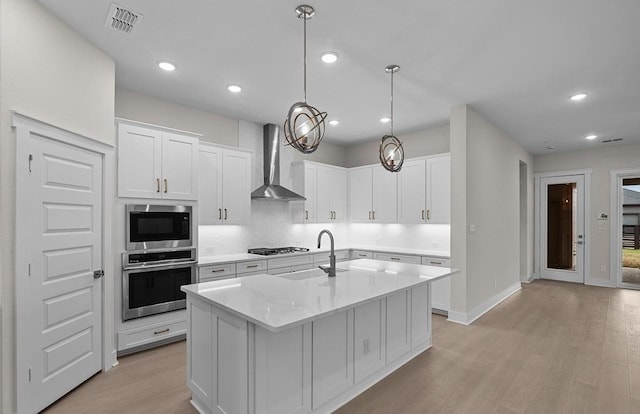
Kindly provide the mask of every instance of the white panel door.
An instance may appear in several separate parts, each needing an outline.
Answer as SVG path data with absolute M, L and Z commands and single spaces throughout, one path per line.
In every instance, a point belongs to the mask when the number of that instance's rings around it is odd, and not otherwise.
M 349 209 L 350 213 L 349 218 L 351 222 L 370 222 L 372 219 L 372 205 L 373 175 L 371 166 L 363 168 L 353 169 L 349 171 Z
M 222 214 L 224 224 L 243 224 L 248 222 L 250 218 L 251 200 L 251 155 L 245 152 L 224 150 L 223 155 L 222 187 L 223 193 L 223 210 Z
M 161 198 L 161 172 L 162 135 L 160 131 L 124 124 L 118 124 L 118 196 L 124 197 Z
M 401 223 L 426 223 L 426 164 L 425 160 L 414 160 L 412 161 L 406 161 L 403 165 L 398 177 L 398 221 Z
M 217 147 L 205 145 L 199 145 L 199 157 L 198 168 L 199 172 L 198 185 L 198 206 L 199 224 L 204 225 L 218 224 L 222 222 L 222 154 L 223 150 Z
M 385 366 L 385 329 L 384 300 L 376 300 L 356 307 L 354 311 L 354 359 L 355 383 L 359 382 Z
M 431 314 L 429 310 L 430 290 L 432 284 L 424 284 L 411 289 L 411 348 L 427 343 L 430 339 Z
M 450 224 L 450 193 L 451 189 L 450 178 L 450 156 L 428 159 L 426 164 L 427 172 L 427 223 L 434 224 Z
M 168 199 L 191 200 L 197 200 L 198 180 L 198 139 L 196 138 L 164 132 L 162 134 L 162 197 Z
M 27 393 L 29 401 L 18 401 L 19 406 L 31 406 L 26 412 L 38 412 L 62 396 L 101 369 L 101 308 L 102 286 L 101 279 L 94 278 L 94 271 L 102 269 L 102 157 L 98 154 L 54 141 L 32 136 L 32 170 L 28 184 L 34 201 L 30 206 L 31 225 L 30 242 L 29 314 L 20 316 L 20 323 L 29 324 L 29 344 L 18 344 L 29 347 L 30 380 Z
M 571 175 L 556 177 L 544 177 L 540 179 L 540 278 L 580 283 L 584 283 L 584 175 Z
M 386 350 L 387 354 L 386 363 L 390 363 L 410 350 L 410 300 L 409 291 L 403 291 L 391 295 L 386 298 Z
M 398 218 L 397 211 L 397 196 L 398 192 L 397 185 L 398 173 L 390 172 L 385 169 L 381 166 L 373 167 L 373 212 L 372 217 L 374 223 L 396 223 Z
M 317 185 L 316 212 L 317 222 L 323 223 L 332 221 L 333 214 L 332 211 L 332 204 L 331 200 L 333 191 L 337 191 L 333 187 L 333 169 L 326 167 L 317 167 Z
M 332 185 L 331 202 L 332 209 L 334 213 L 333 216 L 333 221 L 343 222 L 346 220 L 347 202 L 347 171 L 343 169 L 335 168 L 332 175 L 333 179 Z
M 304 202 L 303 223 L 315 223 L 317 220 L 316 213 L 316 197 L 317 187 L 316 183 L 317 175 L 317 169 L 315 165 L 304 164 L 304 194 L 306 201 Z

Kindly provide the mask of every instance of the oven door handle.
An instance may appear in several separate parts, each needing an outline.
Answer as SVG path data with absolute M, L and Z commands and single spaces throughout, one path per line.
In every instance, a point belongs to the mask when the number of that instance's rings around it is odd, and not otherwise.
M 147 265 L 135 265 L 123 266 L 123 271 L 139 270 L 154 269 L 163 268 L 168 269 L 172 269 L 180 267 L 185 267 L 190 265 L 194 265 L 198 263 L 197 260 L 192 260 L 176 263 L 170 263 Z

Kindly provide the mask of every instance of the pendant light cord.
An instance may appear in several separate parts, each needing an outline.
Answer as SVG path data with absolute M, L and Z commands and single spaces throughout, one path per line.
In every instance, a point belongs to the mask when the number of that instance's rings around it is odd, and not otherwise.
M 303 53 L 304 57 L 303 62 L 303 68 L 304 73 L 303 77 L 304 81 L 304 101 L 306 104 L 307 100 L 307 78 L 306 74 L 307 60 L 307 56 L 306 33 L 306 27 L 307 17 L 306 13 L 304 13 L 300 16 L 304 19 L 303 26 L 304 37 L 303 44 Z
M 394 92 L 393 89 L 393 80 L 394 72 L 392 69 L 391 74 L 391 135 L 394 136 L 394 120 L 393 101 Z

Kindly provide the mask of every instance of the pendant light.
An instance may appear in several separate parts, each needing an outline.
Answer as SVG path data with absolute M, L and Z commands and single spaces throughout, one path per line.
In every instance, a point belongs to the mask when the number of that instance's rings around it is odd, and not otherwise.
M 307 154 L 313 153 L 318 147 L 325 133 L 325 125 L 324 121 L 327 116 L 327 112 L 322 112 L 307 103 L 306 88 L 307 84 L 306 77 L 306 22 L 314 15 L 315 11 L 313 7 L 308 5 L 301 5 L 296 8 L 297 17 L 304 20 L 304 37 L 304 101 L 294 103 L 289 110 L 284 125 L 284 133 L 287 143 L 302 153 Z
M 393 106 L 393 75 L 400 70 L 399 65 L 390 65 L 385 68 L 386 72 L 391 74 L 391 112 L 390 116 L 391 130 L 391 135 L 383 135 L 379 149 L 379 158 L 382 165 L 385 169 L 391 172 L 398 172 L 400 171 L 404 161 L 404 152 L 402 144 L 398 138 L 394 136 L 393 127 L 394 127 Z

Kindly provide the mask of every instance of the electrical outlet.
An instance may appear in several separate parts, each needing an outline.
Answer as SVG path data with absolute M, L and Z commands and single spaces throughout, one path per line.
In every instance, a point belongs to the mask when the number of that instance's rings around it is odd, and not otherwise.
M 494 287 L 497 287 L 497 280 L 498 279 L 494 278 Z

